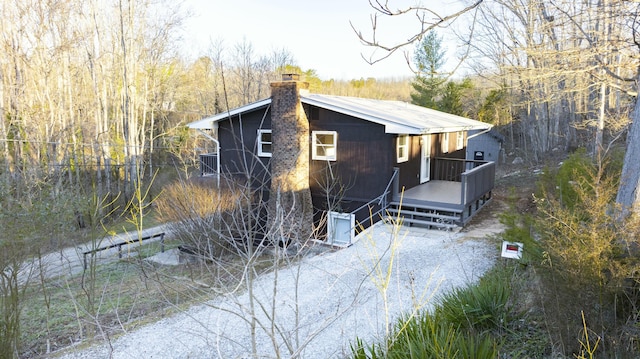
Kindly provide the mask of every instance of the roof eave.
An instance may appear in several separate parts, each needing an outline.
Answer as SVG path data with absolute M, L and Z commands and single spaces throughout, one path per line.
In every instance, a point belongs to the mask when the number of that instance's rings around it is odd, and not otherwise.
M 446 132 L 450 133 L 462 131 L 481 130 L 488 130 L 494 127 L 490 124 L 483 124 L 463 126 L 459 126 L 434 128 L 424 128 L 422 134 L 446 133 Z
M 459 116 L 454 116 L 478 123 L 476 124 L 445 127 L 421 127 L 413 126 L 394 121 L 387 118 L 382 118 L 365 113 L 346 108 L 325 102 L 313 96 L 308 96 L 302 95 L 301 100 L 303 103 L 341 113 L 379 124 L 385 126 L 385 133 L 394 134 L 404 134 L 415 135 L 428 134 L 474 130 L 474 129 L 485 130 L 491 128 L 492 125 L 473 120 Z
M 423 133 L 419 128 L 415 128 L 415 127 L 393 124 L 391 125 L 385 125 L 385 133 L 390 134 L 402 134 L 415 135 L 419 135 Z
M 271 104 L 271 98 L 267 98 L 232 110 L 227 112 L 224 112 L 189 123 L 187 127 L 191 129 L 197 129 L 201 130 L 206 129 L 213 129 L 213 123 L 247 112 L 258 109 L 262 107 L 265 107 Z

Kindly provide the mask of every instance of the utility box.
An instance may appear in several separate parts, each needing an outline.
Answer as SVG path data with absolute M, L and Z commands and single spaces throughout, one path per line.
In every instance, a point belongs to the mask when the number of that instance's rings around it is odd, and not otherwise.
M 330 211 L 328 213 L 328 231 L 327 235 L 328 243 L 332 245 L 344 247 L 350 246 L 352 244 L 355 237 L 355 215 L 351 213 L 342 213 Z

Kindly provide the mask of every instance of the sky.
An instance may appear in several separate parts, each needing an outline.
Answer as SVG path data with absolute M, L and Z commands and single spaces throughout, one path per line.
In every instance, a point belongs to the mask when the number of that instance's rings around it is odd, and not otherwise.
M 254 48 L 257 55 L 267 55 L 278 49 L 285 49 L 289 51 L 303 70 L 315 69 L 322 80 L 334 79 L 385 78 L 414 77 L 402 52 L 398 52 L 378 63 L 370 65 L 361 57 L 385 53 L 362 45 L 350 24 L 350 20 L 356 28 L 366 34 L 370 34 L 372 30 L 370 15 L 374 12 L 367 0 L 185 0 L 186 7 L 193 12 L 186 23 L 183 41 L 192 57 L 206 54 L 211 42 L 222 40 L 225 47 L 230 48 L 246 39 Z M 389 43 L 403 41 L 419 30 L 419 23 L 402 18 L 396 20 L 386 17 L 378 26 L 380 39 Z M 425 0 L 440 6 L 446 5 L 446 1 Z M 412 52 L 413 46 L 406 49 Z

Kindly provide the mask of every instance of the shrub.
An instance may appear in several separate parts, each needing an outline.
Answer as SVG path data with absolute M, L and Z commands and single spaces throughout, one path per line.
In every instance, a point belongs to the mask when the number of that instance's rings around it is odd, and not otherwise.
M 363 358 L 374 359 L 378 358 L 397 359 L 413 358 L 464 359 L 474 359 L 495 358 L 498 352 L 496 343 L 491 336 L 481 335 L 462 330 L 438 315 L 426 312 L 421 312 L 411 317 L 403 317 L 398 320 L 392 331 L 391 337 L 386 341 L 386 347 L 380 344 L 373 344 L 367 347 L 361 340 L 356 340 L 356 346 L 352 348 L 353 359 L 359 359 Z
M 634 277 L 638 270 L 637 253 L 633 253 L 633 249 L 638 247 L 637 241 L 639 230 L 637 218 L 620 219 L 616 214 L 617 210 L 614 201 L 619 183 L 620 163 L 618 157 L 593 160 L 582 152 L 573 155 L 555 172 L 546 177 L 540 187 L 542 191 L 537 201 L 536 229 L 545 258 L 537 263 L 543 282 L 544 304 L 549 331 L 558 346 L 564 349 L 565 354 L 578 352 L 582 327 L 581 316 L 582 311 L 598 337 L 606 338 L 598 348 L 599 356 L 606 357 L 625 340 L 616 337 L 620 323 L 636 316 L 637 303 L 629 302 L 637 300 Z
M 198 181 L 179 181 L 166 187 L 162 195 L 156 202 L 159 214 L 164 221 L 168 222 L 172 232 L 177 238 L 196 252 L 204 255 L 208 258 L 215 259 L 234 250 L 233 236 L 230 232 L 230 228 L 224 224 L 225 214 L 232 213 L 242 207 L 242 198 L 230 191 L 223 191 L 216 188 L 212 182 Z
M 431 312 L 423 311 L 399 318 L 384 342 L 366 345 L 359 338 L 351 348 L 354 359 L 366 358 L 372 359 L 379 358 L 496 358 L 500 350 L 499 340 L 505 333 L 510 322 L 518 317 L 511 311 L 510 302 L 511 302 L 513 271 L 508 267 L 496 267 L 484 276 L 479 283 L 453 291 L 442 296 L 435 309 Z
M 442 296 L 440 303 L 435 312 L 446 321 L 456 327 L 478 332 L 483 333 L 489 331 L 499 331 L 503 329 L 505 324 L 510 320 L 509 315 L 508 301 L 511 295 L 510 286 L 507 279 L 491 277 L 491 280 L 483 280 L 477 285 L 456 289 Z

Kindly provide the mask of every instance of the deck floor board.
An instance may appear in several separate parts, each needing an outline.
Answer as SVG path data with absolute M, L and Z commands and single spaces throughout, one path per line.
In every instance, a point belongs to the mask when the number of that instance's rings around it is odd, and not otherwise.
M 461 204 L 461 182 L 444 181 L 434 180 L 435 181 L 430 181 L 407 190 L 404 193 L 404 199 L 427 201 L 454 204 Z

